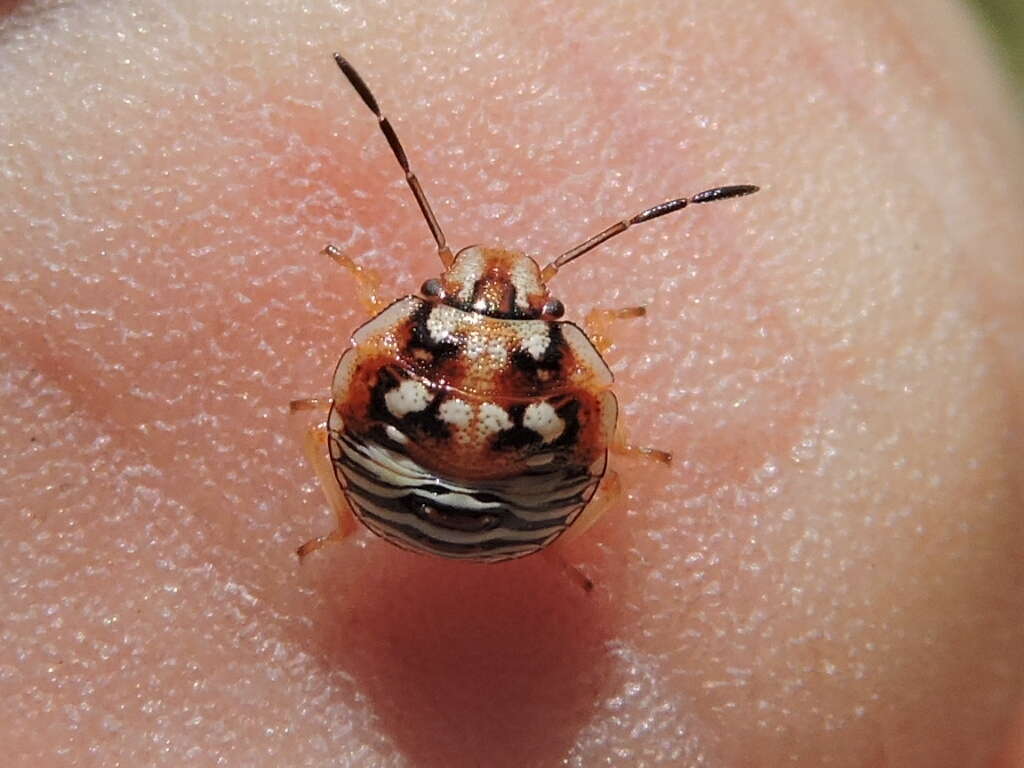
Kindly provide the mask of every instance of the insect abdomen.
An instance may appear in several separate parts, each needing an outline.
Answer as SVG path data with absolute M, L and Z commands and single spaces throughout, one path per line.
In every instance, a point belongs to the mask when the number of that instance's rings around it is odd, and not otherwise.
M 445 557 L 487 561 L 503 560 L 527 555 L 548 545 L 574 521 L 595 492 L 604 470 L 605 457 L 586 468 L 561 465 L 534 468 L 513 477 L 472 480 L 445 478 L 421 466 L 398 445 L 347 433 L 338 412 L 332 412 L 330 424 L 330 451 L 336 473 L 357 516 L 374 532 L 404 548 Z

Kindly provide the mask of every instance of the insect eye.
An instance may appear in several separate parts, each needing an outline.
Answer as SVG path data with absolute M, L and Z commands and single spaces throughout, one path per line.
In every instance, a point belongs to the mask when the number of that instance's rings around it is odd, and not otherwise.
M 560 300 L 554 299 L 550 299 L 543 305 L 542 314 L 545 317 L 556 319 L 561 317 L 564 315 L 565 309 L 563 304 Z
M 443 287 L 440 281 L 434 277 L 425 281 L 422 285 L 420 290 L 424 296 L 433 297 L 440 297 L 443 293 Z

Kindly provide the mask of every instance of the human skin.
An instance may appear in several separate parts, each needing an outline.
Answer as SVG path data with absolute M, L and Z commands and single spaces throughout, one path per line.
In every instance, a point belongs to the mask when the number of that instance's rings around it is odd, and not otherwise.
M 1019 480 L 1024 168 L 1020 127 L 983 42 L 960 6 L 942 2 L 554 3 L 369 4 L 141 2 L 9 8 L 0 37 L 2 439 L 0 543 L 0 740 L 9 765 L 691 766 L 1010 766 L 1024 673 L 1024 531 Z M 488 567 L 405 554 L 364 532 L 298 563 L 294 547 L 333 525 L 286 415 L 290 398 L 325 395 L 333 365 L 364 316 L 352 280 L 317 252 L 329 240 L 382 273 L 386 295 L 408 294 L 439 270 L 431 238 L 371 117 L 329 59 L 339 49 L 361 69 L 396 126 L 452 244 L 504 244 L 545 260 L 637 209 L 721 183 L 760 183 L 757 196 L 690 209 L 627 232 L 571 265 L 551 285 L 577 322 L 590 307 L 647 305 L 648 318 L 617 327 L 611 355 L 623 420 L 634 441 L 673 451 L 671 468 L 615 458 L 626 494 L 564 555 L 597 583 L 588 596 L 542 556 Z

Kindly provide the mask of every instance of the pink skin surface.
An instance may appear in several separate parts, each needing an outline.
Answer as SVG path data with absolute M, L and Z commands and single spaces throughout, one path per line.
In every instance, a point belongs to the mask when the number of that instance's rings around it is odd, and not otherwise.
M 1024 532 L 1020 488 L 1024 165 L 1020 127 L 979 35 L 961 9 L 948 2 L 546 3 L 364 4 L 112 1 L 8 6 L 0 31 L 1 436 L 0 740 L 7 765 L 693 766 L 1006 766 L 1024 675 Z M 352 58 L 394 120 L 452 244 L 501 244 L 547 259 L 636 209 L 720 183 L 760 183 L 759 195 L 681 212 L 626 233 L 566 269 L 551 286 L 576 321 L 592 306 L 648 305 L 649 318 L 620 326 L 609 358 L 632 439 L 673 451 L 672 467 L 617 460 L 626 496 L 567 553 L 598 585 L 587 597 L 542 557 L 489 567 L 407 555 L 364 532 L 297 564 L 294 547 L 333 524 L 287 421 L 288 399 L 326 394 L 333 365 L 364 316 L 350 278 L 316 252 L 329 240 L 382 273 L 388 295 L 410 293 L 439 270 L 428 233 L 372 118 L 330 60 L 334 49 Z

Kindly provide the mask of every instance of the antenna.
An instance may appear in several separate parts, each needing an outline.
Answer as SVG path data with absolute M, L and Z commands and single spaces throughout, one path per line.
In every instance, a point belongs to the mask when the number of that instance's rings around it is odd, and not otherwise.
M 630 218 L 622 220 L 562 254 L 543 269 L 541 275 L 542 281 L 547 282 L 556 275 L 559 269 L 589 251 L 634 225 L 657 218 L 682 209 L 691 204 L 706 203 L 751 194 L 758 191 L 759 187 L 752 185 L 733 185 L 709 189 L 691 196 L 668 201 L 644 210 Z
M 417 177 L 411 170 L 407 157 L 398 137 L 386 116 L 384 116 L 372 92 L 354 67 L 339 53 L 333 53 L 334 58 L 338 66 L 367 106 L 377 116 L 379 126 L 404 173 L 408 184 L 437 244 L 439 256 L 445 268 L 451 266 L 454 258 L 446 243 L 445 237 L 428 201 Z

